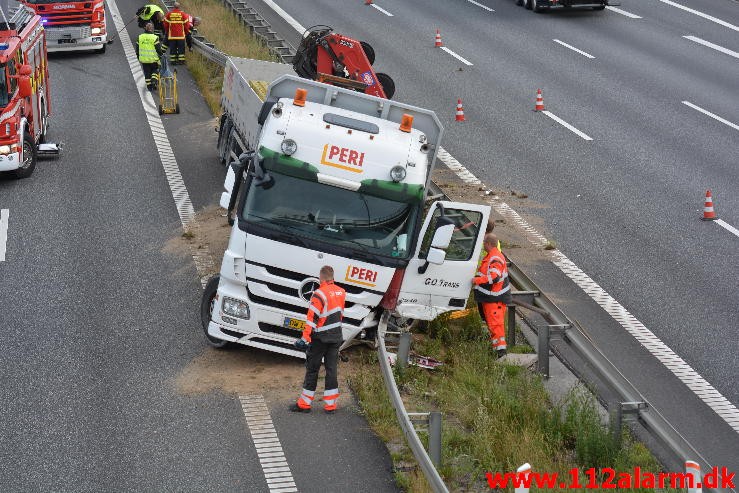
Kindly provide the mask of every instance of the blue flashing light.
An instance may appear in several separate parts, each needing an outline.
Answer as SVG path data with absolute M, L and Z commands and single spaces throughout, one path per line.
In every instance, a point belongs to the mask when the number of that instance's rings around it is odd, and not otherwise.
M 47 23 L 48 21 L 48 19 L 46 19 L 42 18 L 42 23 Z
M 0 43 L 0 50 L 5 50 L 9 48 L 9 43 L 5 42 L 1 42 L 3 43 Z

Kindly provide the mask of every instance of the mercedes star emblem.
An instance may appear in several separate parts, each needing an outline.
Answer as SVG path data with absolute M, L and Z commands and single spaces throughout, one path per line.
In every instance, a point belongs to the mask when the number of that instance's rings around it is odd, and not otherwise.
M 320 281 L 315 278 L 306 278 L 300 285 L 299 290 L 299 296 L 309 303 L 313 293 L 320 285 Z

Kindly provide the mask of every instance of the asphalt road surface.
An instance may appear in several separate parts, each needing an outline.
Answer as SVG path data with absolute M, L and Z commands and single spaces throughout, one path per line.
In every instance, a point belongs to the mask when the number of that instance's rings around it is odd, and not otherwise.
M 513 0 L 378 1 L 369 7 L 359 0 L 339 7 L 332 0 L 280 0 L 275 2 L 304 27 L 324 23 L 347 35 L 371 43 L 376 53 L 375 71 L 391 74 L 397 85 L 396 99 L 435 110 L 445 125 L 444 148 L 558 244 L 560 250 L 729 400 L 735 412 L 739 401 L 739 341 L 736 330 L 739 311 L 739 238 L 729 227 L 739 228 L 739 107 L 736 96 L 739 73 L 739 4 L 731 0 L 678 2 L 666 0 L 624 0 L 618 10 L 535 14 L 515 5 Z M 660 411 L 686 436 L 711 463 L 739 470 L 739 422 L 722 419 L 552 264 L 525 265 L 524 269 L 587 329 L 601 349 Z M 729 228 L 700 220 L 706 189 L 712 189 L 716 209 Z M 574 129 L 532 110 L 537 89 L 543 89 L 546 109 Z M 299 38 L 287 22 L 274 19 L 278 31 L 295 45 Z M 456 98 L 463 98 L 466 122 L 454 122 Z M 440 32 L 447 51 L 433 47 L 436 28 Z M 258 0 L 253 4 L 272 20 L 268 5 Z M 509 190 L 529 195 L 527 201 L 512 199 Z M 516 260 L 515 248 L 506 252 Z
M 49 491 L 89 492 L 112 491 L 269 491 L 237 396 L 216 391 L 193 395 L 180 393 L 175 383 L 184 368 L 207 351 L 199 320 L 201 285 L 191 257 L 168 253 L 166 245 L 183 231 L 140 98 L 120 42 L 115 42 L 102 55 L 78 53 L 50 56 L 53 115 L 49 139 L 65 142 L 65 153 L 57 160 L 40 161 L 32 177 L 17 181 L 6 175 L 0 176 L 0 237 L 3 241 L 0 261 L 0 365 L 2 403 L 0 407 L 0 490 L 4 492 Z M 332 491 L 319 478 L 330 478 L 335 491 L 395 491 L 388 452 L 344 399 L 345 408 L 328 421 L 306 415 L 301 422 L 283 414 L 284 402 L 276 402 L 275 421 L 299 491 Z M 215 159 L 214 120 L 186 71 L 179 71 L 180 114 L 162 118 L 195 210 L 218 202 L 225 170 Z M 117 4 L 127 22 L 139 5 L 131 0 Z M 135 22 L 130 24 L 131 37 L 139 35 Z M 319 447 L 335 438 L 336 447 Z

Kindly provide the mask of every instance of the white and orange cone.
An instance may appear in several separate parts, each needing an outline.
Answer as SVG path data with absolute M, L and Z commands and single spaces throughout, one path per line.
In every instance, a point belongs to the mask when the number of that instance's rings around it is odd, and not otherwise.
M 457 121 L 465 121 L 464 110 L 463 111 L 462 100 L 458 99 L 456 110 L 456 114 L 455 119 Z
M 538 88 L 534 111 L 544 111 L 545 109 L 543 99 L 542 90 Z
M 711 191 L 707 190 L 705 198 L 704 209 L 702 220 L 714 220 L 718 219 L 718 218 L 714 210 Z
M 435 41 L 435 47 L 439 47 L 443 46 L 439 29 L 436 30 Z

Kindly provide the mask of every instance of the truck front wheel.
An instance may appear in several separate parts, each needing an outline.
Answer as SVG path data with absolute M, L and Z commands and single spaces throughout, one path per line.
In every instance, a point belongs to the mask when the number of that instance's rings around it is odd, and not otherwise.
M 24 134 L 21 159 L 21 165 L 14 173 L 16 178 L 20 179 L 29 177 L 34 171 L 36 164 L 37 156 L 35 143 L 29 133 Z
M 213 347 L 221 349 L 228 347 L 231 341 L 227 341 L 213 337 L 208 334 L 208 326 L 211 319 L 212 313 L 216 303 L 216 296 L 220 278 L 220 276 L 216 275 L 210 279 L 206 285 L 202 296 L 201 305 L 201 321 L 207 342 Z

